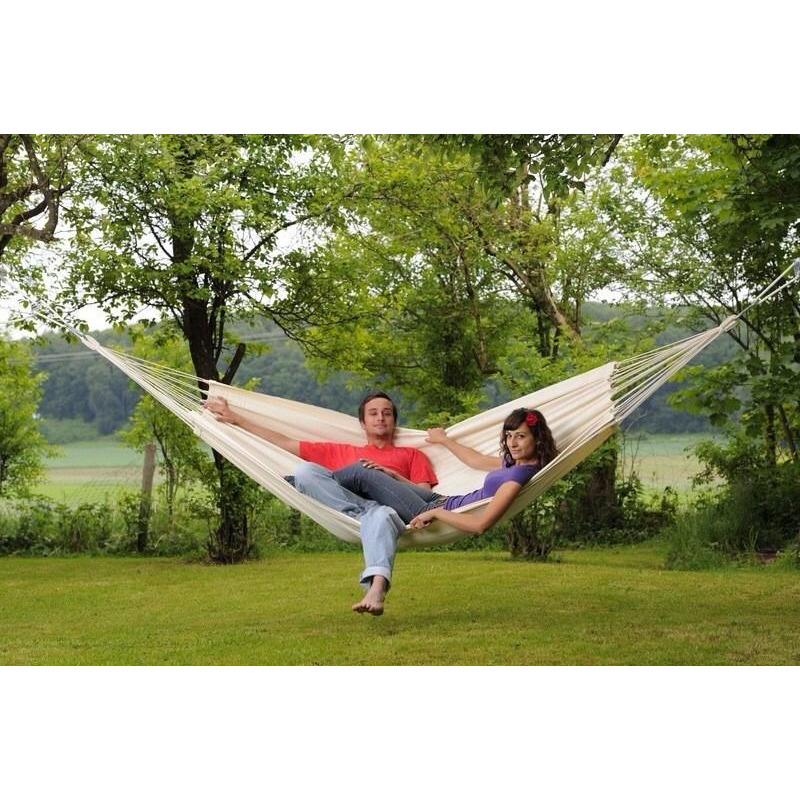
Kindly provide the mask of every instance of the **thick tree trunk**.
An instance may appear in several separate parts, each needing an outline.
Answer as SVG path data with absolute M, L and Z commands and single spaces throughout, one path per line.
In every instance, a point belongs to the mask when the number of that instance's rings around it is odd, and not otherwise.
M 620 510 L 616 488 L 616 475 L 618 459 L 617 450 L 615 446 L 602 461 L 592 471 L 583 488 L 582 492 L 576 500 L 576 506 L 587 521 L 591 522 L 601 528 L 613 527 L 619 520 Z
M 507 532 L 507 546 L 511 557 L 530 560 L 546 560 L 555 542 L 551 521 L 540 517 L 538 502 L 534 503 L 516 515 L 509 522 Z
M 219 563 L 237 563 L 248 557 L 252 544 L 247 517 L 247 504 L 243 498 L 242 483 L 246 478 L 217 451 L 212 451 L 219 482 L 217 500 L 220 518 L 220 523 L 207 544 L 207 550 L 211 559 Z M 205 305 L 187 298 L 184 305 L 184 331 L 189 342 L 191 355 L 201 390 L 208 387 L 203 378 L 220 381 L 213 350 L 213 343 Z M 229 383 L 234 376 L 229 369 L 225 377 Z
M 207 543 L 207 549 L 211 559 L 220 563 L 238 563 L 249 555 L 252 546 L 247 517 L 247 506 L 243 493 L 245 477 L 220 454 L 214 451 L 213 455 L 219 481 L 218 502 L 220 524 Z M 189 276 L 183 293 L 181 315 L 183 331 L 189 345 L 190 354 L 201 391 L 208 387 L 203 379 L 220 380 L 217 363 L 221 330 L 215 330 L 213 306 L 209 307 L 207 298 L 200 299 L 192 296 L 196 287 L 194 275 Z M 194 249 L 196 220 L 176 208 L 169 211 L 174 264 L 185 264 L 191 257 Z M 181 176 L 186 179 L 191 178 L 194 172 L 194 159 L 190 148 L 185 147 L 178 156 L 177 161 Z M 242 354 L 237 354 L 237 363 L 226 373 L 225 382 L 231 381 Z
M 232 464 L 217 452 L 213 451 L 214 460 L 218 475 L 220 488 L 218 499 L 218 504 L 220 515 L 220 523 L 206 544 L 210 559 L 219 563 L 230 564 L 241 562 L 249 556 L 252 548 L 252 542 L 247 515 L 247 501 L 245 497 L 245 482 L 247 478 Z

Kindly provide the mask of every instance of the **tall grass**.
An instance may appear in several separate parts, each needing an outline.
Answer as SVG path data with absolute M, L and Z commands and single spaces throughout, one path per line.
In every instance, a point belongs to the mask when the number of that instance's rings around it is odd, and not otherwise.
M 787 487 L 778 485 L 778 490 L 768 490 L 764 483 L 738 482 L 717 491 L 699 495 L 692 506 L 676 517 L 664 531 L 668 545 L 665 566 L 674 569 L 703 569 L 715 567 L 732 559 L 753 558 L 760 552 L 775 553 L 786 547 L 789 541 L 787 534 L 792 524 L 785 519 L 786 509 L 793 505 L 784 494 Z M 797 531 L 800 524 L 795 518 L 794 527 Z

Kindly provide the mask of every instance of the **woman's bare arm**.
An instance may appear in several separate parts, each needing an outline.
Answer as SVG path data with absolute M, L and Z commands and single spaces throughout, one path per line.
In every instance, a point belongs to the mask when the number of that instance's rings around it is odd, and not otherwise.
M 478 535 L 492 527 L 502 516 L 522 489 L 522 485 L 514 481 L 507 481 L 500 486 L 490 502 L 481 510 L 472 514 L 458 513 L 440 508 L 435 508 L 421 513 L 409 523 L 411 527 L 421 528 L 433 520 L 437 519 L 447 523 L 460 530 Z
M 460 460 L 468 466 L 478 470 L 489 471 L 496 469 L 503 465 L 499 456 L 487 456 L 474 449 L 461 444 L 449 437 L 444 429 L 440 428 L 431 428 L 427 430 L 426 442 L 440 444 L 446 447 Z

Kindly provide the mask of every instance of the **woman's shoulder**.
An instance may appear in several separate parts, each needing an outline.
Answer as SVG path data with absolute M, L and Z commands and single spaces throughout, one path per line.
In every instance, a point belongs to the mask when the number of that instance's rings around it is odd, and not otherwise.
M 540 467 L 538 463 L 515 464 L 503 465 L 500 469 L 500 471 L 507 471 L 506 474 L 511 475 L 532 475 L 539 471 Z

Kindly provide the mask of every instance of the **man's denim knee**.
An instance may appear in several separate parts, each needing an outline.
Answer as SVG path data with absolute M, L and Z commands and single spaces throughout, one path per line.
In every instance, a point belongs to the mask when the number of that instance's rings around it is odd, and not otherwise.
M 393 530 L 395 534 L 399 535 L 404 532 L 406 525 L 394 509 L 386 506 L 374 505 L 364 514 L 364 518 L 369 518 L 369 526 L 373 529 Z M 362 528 L 364 527 L 362 519 Z
M 371 470 L 359 462 L 355 462 L 335 471 L 334 476 L 341 485 L 349 490 L 359 494 L 364 495 L 362 480 L 369 477 Z

